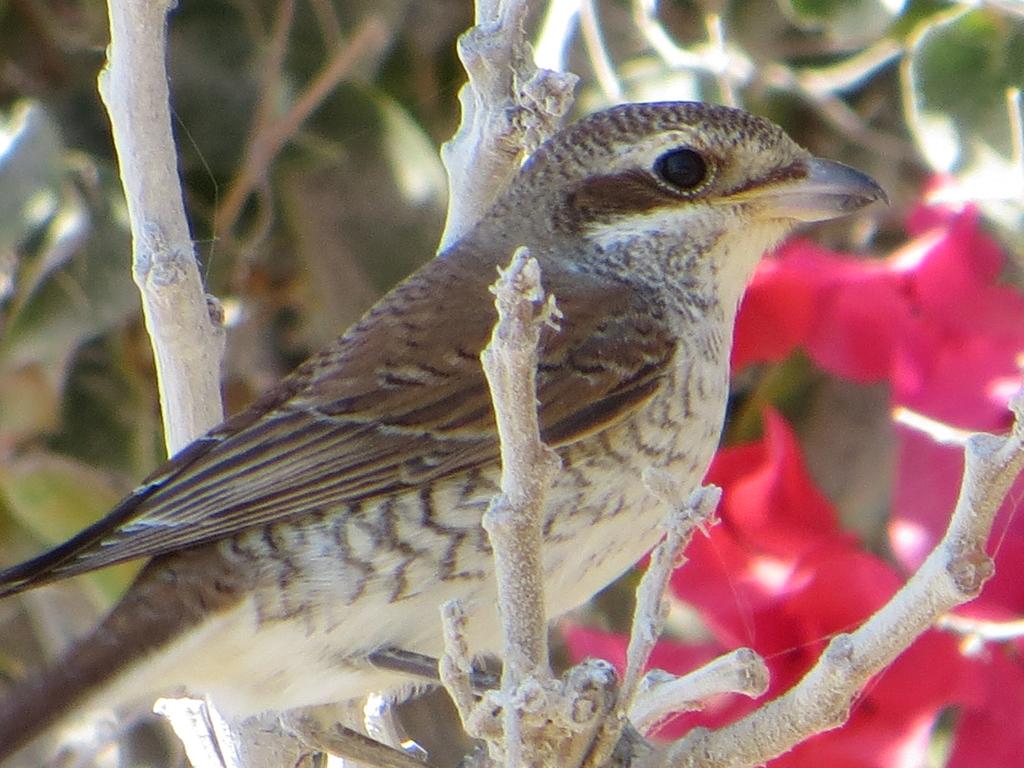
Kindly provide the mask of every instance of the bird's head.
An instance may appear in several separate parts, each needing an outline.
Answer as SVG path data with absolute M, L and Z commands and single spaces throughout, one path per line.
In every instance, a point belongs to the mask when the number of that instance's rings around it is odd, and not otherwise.
M 592 251 L 606 264 L 610 254 L 617 254 L 622 266 L 641 277 L 664 281 L 670 272 L 694 278 L 697 273 L 709 275 L 723 291 L 741 293 L 759 257 L 801 222 L 826 220 L 847 214 L 886 197 L 882 189 L 867 175 L 834 161 L 814 158 L 771 122 L 740 110 L 704 103 L 625 104 L 588 116 L 555 135 L 530 158 L 510 190 L 510 198 L 540 238 L 542 228 L 558 241 L 557 249 L 583 259 Z M 566 249 L 570 241 L 580 246 Z

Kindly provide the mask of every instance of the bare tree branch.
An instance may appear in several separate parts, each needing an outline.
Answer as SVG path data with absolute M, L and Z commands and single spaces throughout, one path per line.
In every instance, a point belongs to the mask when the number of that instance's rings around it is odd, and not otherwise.
M 505 742 L 508 766 L 533 765 L 539 756 L 533 752 L 521 728 L 519 707 L 514 704 L 531 680 L 544 687 L 550 682 L 543 586 L 544 572 L 541 551 L 544 503 L 548 486 L 561 465 L 558 456 L 541 442 L 536 404 L 536 375 L 540 330 L 559 316 L 552 300 L 544 300 L 538 263 L 521 247 L 494 287 L 498 319 L 490 342 L 480 357 L 491 390 L 502 453 L 501 493 L 492 501 L 482 520 L 493 547 L 498 600 L 504 638 L 502 688 L 505 710 Z
M 504 679 L 516 680 L 535 673 L 550 675 L 543 597 L 541 542 L 544 496 L 561 460 L 540 441 L 536 399 L 537 350 L 541 329 L 560 317 L 552 300 L 544 301 L 538 264 L 521 247 L 493 289 L 499 318 L 490 343 L 480 355 L 494 401 L 503 405 L 495 411 L 502 453 L 501 493 L 492 502 L 482 521 L 495 551 L 496 578 L 504 633 Z
M 769 683 L 769 671 L 763 659 L 749 648 L 738 648 L 682 676 L 675 676 L 660 670 L 651 670 L 641 682 L 629 710 L 629 721 L 643 734 L 649 733 L 668 716 L 676 713 L 700 709 L 707 700 L 714 696 L 726 693 L 737 693 L 753 698 L 764 695 Z
M 1024 395 L 1018 395 L 1011 404 L 1016 419 L 1010 435 L 1003 437 L 979 433 L 969 438 L 965 447 L 965 469 L 960 494 L 946 534 L 918 570 L 886 605 L 854 632 L 835 636 L 818 662 L 793 689 L 736 722 L 718 730 L 697 729 L 679 741 L 646 757 L 639 765 L 696 768 L 757 766 L 783 753 L 810 736 L 845 723 L 853 698 L 868 680 L 891 663 L 911 643 L 951 609 L 976 597 L 994 569 L 985 548 L 995 517 L 1011 485 L 1024 468 Z
M 670 510 L 663 524 L 665 537 L 652 553 L 648 567 L 636 590 L 636 602 L 626 657 L 626 667 L 617 700 L 618 717 L 607 719 L 589 758 L 593 764 L 600 765 L 610 757 L 621 735 L 629 713 L 637 709 L 636 699 L 644 669 L 663 630 L 667 611 L 665 597 L 672 572 L 680 565 L 683 551 L 698 528 L 709 527 L 721 497 L 721 489 L 715 486 L 702 487 L 686 497 L 687 491 L 668 473 L 650 468 L 644 474 L 645 483 L 653 493 L 664 501 Z M 650 700 L 650 687 L 644 689 L 645 699 Z M 644 730 L 634 718 L 632 723 Z M 650 705 L 644 704 L 641 709 L 651 709 Z
M 168 0 L 109 0 L 110 38 L 107 67 L 100 73 L 99 88 L 110 117 L 129 214 L 133 241 L 133 274 L 142 296 L 146 325 L 154 348 L 166 446 L 171 455 L 220 422 L 223 416 L 220 394 L 220 361 L 223 350 L 223 331 L 211 317 L 210 307 L 203 291 L 184 208 L 171 127 L 165 58 L 166 14 L 173 3 Z
M 504 368 L 492 375 L 492 397 L 503 432 L 502 457 L 508 468 L 495 509 L 508 504 L 507 520 L 494 536 L 494 520 L 486 521 L 493 538 L 505 641 L 506 671 L 500 696 L 486 695 L 482 704 L 471 707 L 467 685 L 459 684 L 460 709 L 471 734 L 489 740 L 492 757 L 508 766 L 561 765 L 605 766 L 627 764 L 643 767 L 732 768 L 760 765 L 815 734 L 841 725 L 848 717 L 850 703 L 867 682 L 952 608 L 975 597 L 994 569 L 984 547 L 1003 497 L 1024 466 L 1024 394 L 1012 401 L 1016 421 L 1010 436 L 972 435 L 965 443 L 966 468 L 960 496 L 946 535 L 918 571 L 891 600 L 856 631 L 835 637 L 816 666 L 791 690 L 742 719 L 716 731 L 697 729 L 670 746 L 653 748 L 623 722 L 622 707 L 626 705 L 634 725 L 645 731 L 670 713 L 698 707 L 706 697 L 729 690 L 755 696 L 767 687 L 764 663 L 748 649 L 741 649 L 681 679 L 653 672 L 638 687 L 637 676 L 661 627 L 661 602 L 671 567 L 690 528 L 707 518 L 716 494 L 700 493 L 670 516 L 669 535 L 652 562 L 649 579 L 639 590 L 637 615 L 623 690 L 616 692 L 614 679 L 599 680 L 595 670 L 582 665 L 573 669 L 560 687 L 551 680 L 541 639 L 539 538 L 527 526 L 539 521 L 548 474 L 556 470 L 542 459 L 545 450 L 537 432 L 533 371 L 538 330 L 544 318 L 538 279 L 522 248 L 498 284 L 500 318 L 492 343 L 511 345 Z M 572 726 L 566 714 L 578 703 L 581 678 L 623 704 L 602 706 L 591 696 L 589 710 L 601 723 Z M 665 497 L 682 495 L 669 479 L 648 472 L 648 482 Z M 455 656 L 465 664 L 470 653 L 457 638 Z M 502 724 L 493 716 L 501 710 Z
M 572 104 L 572 93 L 578 79 L 575 75 L 537 69 L 523 24 L 530 4 L 525 0 L 487 3 L 482 0 L 477 5 L 475 26 L 461 36 L 457 47 L 469 80 L 458 93 L 463 115 L 456 135 L 442 147 L 442 158 L 449 178 L 449 203 L 445 229 L 439 245 L 439 251 L 455 242 L 478 221 L 508 184 L 525 158 L 558 128 Z

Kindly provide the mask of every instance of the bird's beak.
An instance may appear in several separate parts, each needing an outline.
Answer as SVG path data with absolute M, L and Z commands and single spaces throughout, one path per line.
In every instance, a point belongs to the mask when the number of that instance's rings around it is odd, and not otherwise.
M 754 204 L 758 218 L 775 219 L 788 219 L 805 222 L 821 221 L 836 218 L 856 211 L 876 201 L 889 202 L 886 193 L 876 181 L 862 172 L 838 162 L 819 158 L 799 159 L 769 179 L 730 196 L 734 199 Z

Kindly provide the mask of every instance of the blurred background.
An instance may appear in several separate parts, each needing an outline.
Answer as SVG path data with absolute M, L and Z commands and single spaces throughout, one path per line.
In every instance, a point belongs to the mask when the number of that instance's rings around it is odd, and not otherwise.
M 473 22 L 469 0 L 180 0 L 169 25 L 172 104 L 186 204 L 207 290 L 224 304 L 227 329 L 224 390 L 227 410 L 236 411 L 351 322 L 396 281 L 433 256 L 442 227 L 447 193 L 437 150 L 459 125 L 458 90 L 464 79 L 454 42 Z M 558 0 L 538 5 L 530 20 L 539 65 L 580 74 L 577 109 L 581 114 L 621 100 L 698 99 L 735 104 L 773 119 L 815 154 L 842 160 L 875 176 L 890 193 L 892 208 L 814 229 L 813 238 L 833 248 L 882 256 L 906 240 L 902 219 L 936 177 L 952 202 L 977 205 L 983 227 L 1009 255 L 999 280 L 1019 286 L 1024 245 L 1024 181 L 1019 89 L 1024 80 L 1024 3 L 899 0 L 750 0 L 690 2 Z M 95 88 L 108 39 L 106 8 L 102 0 L 0 0 L 0 566 L 13 563 L 63 539 L 99 517 L 164 458 L 152 358 L 130 272 L 130 241 L 107 118 Z M 856 383 L 826 376 L 797 351 L 779 362 L 747 366 L 738 376 L 726 440 L 731 444 L 758 438 L 766 403 L 782 412 L 798 432 L 812 476 L 868 550 L 883 556 L 895 458 L 887 383 Z M 0 604 L 0 680 L 14 678 L 92 624 L 129 581 L 135 567 L 126 565 Z M 158 729 L 138 729 L 129 747 L 96 759 L 128 765 L 175 765 L 184 759 Z M 614 632 L 627 626 L 636 575 L 629 575 L 573 620 Z M 404 713 L 413 731 L 440 761 L 460 753 L 457 741 L 439 739 L 442 697 L 434 696 Z

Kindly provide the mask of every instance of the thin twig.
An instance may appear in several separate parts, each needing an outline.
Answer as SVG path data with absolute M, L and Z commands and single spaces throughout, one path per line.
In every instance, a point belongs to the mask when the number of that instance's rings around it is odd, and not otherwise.
M 705 486 L 692 493 L 684 503 L 672 503 L 682 492 L 672 478 L 663 478 L 661 483 L 654 479 L 661 473 L 650 469 L 644 474 L 648 485 L 659 489 L 663 499 L 670 487 L 672 495 L 665 499 L 673 506 L 665 522 L 665 537 L 653 552 L 646 572 L 637 588 L 633 624 L 626 656 L 627 663 L 620 693 L 622 704 L 628 707 L 652 651 L 664 627 L 665 616 L 664 599 L 671 575 L 680 564 L 681 557 L 695 530 L 710 525 L 722 493 L 718 486 Z M 668 489 L 663 486 L 670 482 Z
M 735 107 L 740 105 L 734 83 L 727 75 L 729 52 L 726 45 L 724 26 L 721 14 L 714 12 L 706 12 L 704 16 L 705 27 L 708 38 L 708 48 L 712 66 L 716 71 L 715 77 L 721 103 Z
M 1010 621 L 992 621 L 954 614 L 947 614 L 939 619 L 936 623 L 936 627 L 963 636 L 967 641 L 968 646 L 965 652 L 970 652 L 981 643 L 990 642 L 1004 642 L 1021 639 L 1024 635 L 1024 619 L 1018 619 Z
M 722 656 L 683 676 L 674 676 L 659 670 L 653 670 L 645 676 L 629 708 L 629 719 L 641 733 L 649 733 L 668 716 L 681 712 L 700 709 L 708 699 L 721 694 L 737 693 L 752 698 L 764 695 L 769 683 L 769 671 L 763 659 L 750 648 L 740 648 Z
M 282 70 L 294 18 L 295 0 L 282 0 L 278 7 L 268 38 L 261 82 L 261 90 L 254 112 L 247 142 L 238 173 L 214 213 L 214 231 L 218 237 L 232 239 L 237 219 L 245 202 L 252 193 L 257 186 L 264 197 L 268 191 L 267 185 L 259 183 L 266 178 L 266 168 L 259 166 L 260 162 L 269 163 L 271 158 L 258 157 L 265 142 L 263 138 L 270 130 L 278 104 L 283 80 Z M 261 229 L 269 227 L 269 220 L 262 223 Z
M 806 67 L 793 71 L 796 79 L 807 94 L 833 94 L 857 87 L 879 70 L 902 56 L 904 47 L 898 42 L 887 37 L 879 40 L 862 50 L 852 54 L 839 61 L 815 67 Z
M 339 46 L 343 39 L 343 34 L 341 21 L 338 15 L 338 10 L 330 0 L 310 0 L 310 5 L 317 19 L 325 45 L 329 49 Z
M 767 63 L 753 62 L 741 50 L 726 47 L 723 37 L 711 18 L 709 32 L 712 45 L 709 55 L 707 42 L 686 49 L 675 42 L 657 17 L 657 0 L 633 0 L 633 18 L 638 30 L 668 67 L 710 74 L 717 79 L 721 91 L 726 83 L 730 89 L 759 85 L 796 94 L 805 100 L 833 128 L 849 140 L 884 155 L 899 158 L 916 158 L 914 148 L 903 139 L 870 127 L 836 94 L 859 82 L 870 73 L 902 53 L 902 49 L 889 43 L 882 43 L 861 54 L 827 67 L 797 69 L 776 61 Z M 716 50 L 714 40 L 721 40 Z
M 577 23 L 581 0 L 550 0 L 546 5 L 543 18 L 534 41 L 534 56 L 537 66 L 556 71 L 564 71 L 566 67 L 566 57 Z
M 993 573 L 993 564 L 985 549 L 995 517 L 1011 485 L 1024 468 L 1024 395 L 1019 395 L 1010 403 L 1016 419 L 1010 436 L 1003 437 L 985 434 L 972 435 L 965 447 L 965 469 L 959 497 L 946 534 L 918 570 L 891 600 L 854 632 L 834 637 L 818 662 L 794 688 L 742 719 L 716 731 L 698 729 L 643 761 L 644 768 L 659 766 L 685 766 L 689 768 L 742 768 L 759 765 L 783 753 L 810 736 L 843 725 L 849 714 L 849 704 L 868 679 L 893 662 L 912 642 L 952 608 L 975 597 Z
M 323 723 L 314 708 L 288 711 L 281 719 L 285 727 L 300 741 L 320 749 L 326 749 L 333 755 L 343 758 L 345 766 L 350 760 L 361 766 L 372 766 L 376 768 L 430 768 L 429 764 L 401 750 L 391 747 L 357 731 L 335 722 Z M 285 768 L 298 764 L 293 758 L 292 762 L 281 761 L 275 765 Z
M 579 10 L 580 26 L 585 47 L 598 84 L 608 102 L 617 103 L 623 99 L 623 90 L 608 52 L 597 16 L 594 0 L 581 0 Z
M 692 50 L 679 46 L 665 29 L 657 15 L 658 4 L 657 0 L 633 0 L 633 19 L 638 30 L 655 52 L 670 68 L 696 71 L 727 79 L 732 86 L 742 86 L 750 82 L 757 75 L 753 62 L 739 50 L 728 50 L 716 56 L 708 56 L 703 49 L 707 45 L 697 46 Z
M 893 422 L 926 435 L 938 444 L 963 448 L 973 433 L 942 422 L 905 407 L 899 406 L 892 409 L 892 417 Z
M 350 75 L 356 63 L 382 48 L 388 38 L 387 28 L 379 17 L 372 16 L 364 20 L 351 38 L 334 52 L 330 59 L 283 115 L 273 120 L 265 111 L 271 109 L 276 101 L 271 97 L 278 87 L 280 63 L 277 52 L 290 20 L 286 3 L 279 14 L 273 38 L 277 42 L 271 48 L 264 88 L 264 92 L 240 169 L 228 190 L 215 215 L 215 230 L 222 236 L 228 236 L 234 229 L 245 202 L 266 177 L 272 161 L 305 122 L 340 82 Z
M 469 724 L 474 702 L 471 681 L 472 668 L 470 650 L 465 639 L 465 630 L 466 618 L 464 608 L 458 600 L 450 600 L 443 604 L 441 608 L 444 637 L 444 651 L 438 664 L 440 680 L 454 703 L 464 727 L 469 734 Z
M 1013 169 L 1016 186 L 1016 196 L 1020 201 L 1024 201 L 1024 112 L 1022 112 L 1022 92 L 1020 87 L 1006 89 L 1006 98 L 1011 140 L 1011 165 Z
M 636 602 L 626 657 L 626 666 L 617 701 L 619 717 L 607 719 L 593 748 L 590 765 L 601 765 L 611 754 L 622 732 L 626 714 L 634 710 L 634 700 L 642 675 L 657 641 L 663 630 L 667 612 L 665 597 L 671 574 L 681 563 L 682 553 L 696 529 L 709 526 L 721 497 L 721 489 L 715 486 L 706 486 L 692 492 L 684 502 L 677 501 L 687 493 L 670 473 L 649 467 L 644 473 L 644 482 L 653 493 L 667 503 L 670 510 L 663 524 L 665 536 L 652 553 L 648 567 L 636 590 Z
M 482 520 L 491 541 L 503 635 L 503 658 L 502 691 L 505 701 L 505 734 L 508 765 L 518 766 L 534 762 L 523 756 L 530 747 L 523 739 L 519 707 L 515 705 L 525 684 L 535 680 L 542 686 L 550 680 L 543 587 L 544 572 L 541 551 L 544 501 L 548 486 L 561 465 L 558 456 L 541 442 L 536 404 L 536 373 L 541 329 L 558 316 L 552 300 L 545 300 L 540 283 L 540 268 L 525 248 L 519 248 L 493 288 L 498 317 L 490 343 L 480 355 L 494 404 L 502 458 L 501 493 L 493 499 Z

